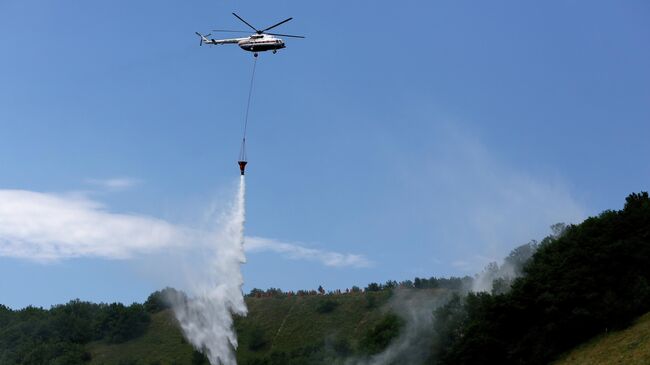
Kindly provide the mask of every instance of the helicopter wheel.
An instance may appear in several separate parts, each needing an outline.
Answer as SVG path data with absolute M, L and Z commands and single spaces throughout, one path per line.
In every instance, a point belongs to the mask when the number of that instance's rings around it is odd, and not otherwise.
M 254 57 L 258 58 L 256 57 L 258 57 L 258 53 L 254 53 Z
M 273 54 L 276 54 L 277 52 L 277 50 L 273 50 Z

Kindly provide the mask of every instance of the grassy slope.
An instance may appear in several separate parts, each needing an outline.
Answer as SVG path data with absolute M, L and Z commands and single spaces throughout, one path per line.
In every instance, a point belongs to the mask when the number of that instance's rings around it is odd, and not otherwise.
M 624 330 L 615 332 L 600 336 L 574 349 L 567 354 L 554 365 L 583 364 L 650 364 L 650 313 L 647 313 L 636 321 L 634 325 Z
M 91 365 L 112 365 L 124 360 L 139 360 L 139 364 L 146 365 L 155 361 L 160 361 L 162 365 L 173 364 L 190 364 L 193 349 L 184 339 L 171 312 L 164 311 L 152 315 L 152 321 L 147 331 L 144 335 L 121 344 L 108 344 L 101 342 L 95 342 L 88 345 L 88 349 L 92 355 Z
M 376 306 L 368 308 L 368 301 L 365 294 L 355 294 L 323 297 L 319 296 L 283 298 L 250 298 L 247 302 L 249 309 L 249 315 L 245 318 L 238 320 L 236 326 L 240 342 L 238 353 L 238 360 L 242 362 L 249 359 L 275 351 L 289 351 L 317 343 L 324 340 L 346 339 L 355 347 L 361 335 L 365 333 L 371 326 L 375 324 L 382 314 L 379 308 L 388 298 L 388 292 L 382 293 L 369 293 L 376 301 Z M 256 327 L 260 327 L 264 333 L 264 338 L 269 341 L 268 345 L 257 351 L 251 351 L 248 347 L 252 331 Z M 318 313 L 317 308 L 324 300 L 335 300 L 339 305 L 330 313 Z
M 248 317 L 236 319 L 236 327 L 239 339 L 238 359 L 240 363 L 269 354 L 274 351 L 289 351 L 317 343 L 324 340 L 345 339 L 355 348 L 359 339 L 382 315 L 381 307 L 388 299 L 388 292 L 367 293 L 374 298 L 374 306 L 369 307 L 366 294 L 355 294 L 332 296 L 320 296 L 277 298 L 246 298 L 249 311 Z M 124 360 L 138 360 L 138 364 L 146 365 L 159 360 L 163 365 L 172 364 L 190 364 L 193 349 L 184 340 L 170 311 L 164 311 L 153 315 L 150 327 L 143 336 L 122 344 L 113 345 L 102 342 L 91 343 L 88 348 L 92 356 L 92 365 L 112 365 Z M 251 335 L 255 329 L 263 331 L 267 345 L 256 351 L 249 350 Z M 339 305 L 330 313 L 318 313 L 317 308 L 324 300 L 335 300 Z
M 375 306 L 368 308 L 368 298 L 363 294 L 352 295 L 279 298 L 247 298 L 249 313 L 247 317 L 237 319 L 236 324 L 239 340 L 238 359 L 240 363 L 245 363 L 249 360 L 267 355 L 274 351 L 289 351 L 317 343 L 323 340 L 346 339 L 355 349 L 359 339 L 382 315 L 381 306 L 389 299 L 386 293 L 368 293 L 375 298 Z M 110 365 L 117 364 L 122 360 L 138 360 L 138 364 L 146 365 L 158 360 L 162 365 L 191 364 L 192 347 L 184 340 L 170 311 L 164 311 L 153 315 L 150 327 L 143 336 L 122 344 L 112 345 L 100 342 L 91 343 L 88 348 L 92 355 L 92 365 Z M 638 319 L 634 325 L 624 330 L 603 335 L 576 348 L 562 357 L 555 365 L 580 364 L 650 364 L 650 312 Z M 256 328 L 261 329 L 268 344 L 257 351 L 250 351 L 249 346 L 251 335 Z M 333 300 L 339 303 L 338 307 L 330 313 L 317 313 L 318 304 L 326 300 Z

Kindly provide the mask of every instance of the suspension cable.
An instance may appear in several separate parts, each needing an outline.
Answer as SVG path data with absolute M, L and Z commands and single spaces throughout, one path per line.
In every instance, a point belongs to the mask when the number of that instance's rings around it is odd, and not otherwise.
M 239 161 L 246 161 L 246 149 L 245 147 L 247 131 L 247 126 L 249 114 L 253 88 L 256 67 L 257 57 L 254 57 L 254 61 L 251 79 L 250 84 L 248 97 L 245 116 L 244 122 L 243 133 L 242 144 L 240 150 L 240 155 Z

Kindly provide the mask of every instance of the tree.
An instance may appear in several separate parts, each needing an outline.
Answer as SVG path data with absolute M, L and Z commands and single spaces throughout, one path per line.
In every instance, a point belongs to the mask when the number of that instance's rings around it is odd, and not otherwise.
M 525 265 L 531 258 L 537 250 L 539 246 L 537 240 L 531 240 L 529 243 L 519 246 L 510 252 L 510 253 L 504 260 L 504 264 L 511 267 L 515 277 L 519 276 L 523 273 L 523 269 Z M 558 223 L 550 227 L 554 231 L 552 237 L 559 237 L 564 231 L 566 226 L 562 223 Z
M 409 280 L 406 280 L 399 283 L 399 286 L 406 288 L 413 288 L 414 286 L 414 285 L 413 281 Z
M 145 310 L 150 313 L 154 313 L 171 308 L 172 303 L 178 303 L 183 301 L 187 299 L 186 294 L 171 287 L 167 287 L 160 291 L 155 291 L 154 293 L 150 294 L 144 304 Z
M 373 282 L 373 283 L 368 284 L 368 285 L 365 289 L 366 292 L 373 292 L 380 291 L 383 289 L 381 285 Z
M 386 314 L 380 322 L 369 330 L 361 339 L 360 344 L 365 353 L 371 354 L 375 354 L 380 352 L 388 346 L 391 341 L 399 335 L 399 332 L 404 323 L 400 318 L 393 314 Z
M 102 312 L 98 322 L 98 332 L 111 343 L 120 343 L 139 336 L 145 331 L 150 321 L 150 315 L 144 310 L 144 305 L 135 303 L 127 307 L 120 303 L 114 303 L 107 306 Z
M 266 339 L 264 330 L 259 326 L 255 326 L 252 330 L 249 338 L 248 347 L 251 351 L 256 351 L 260 350 L 266 346 L 268 342 Z
M 397 282 L 393 280 L 389 280 L 384 284 L 384 288 L 387 289 L 392 289 L 397 287 Z
M 254 288 L 250 291 L 249 296 L 254 297 L 260 297 L 265 292 L 262 289 Z
M 322 301 L 318 304 L 316 309 L 318 313 L 325 314 L 325 313 L 329 313 L 333 311 L 338 307 L 339 303 L 336 301 L 331 299 L 327 299 L 327 300 Z

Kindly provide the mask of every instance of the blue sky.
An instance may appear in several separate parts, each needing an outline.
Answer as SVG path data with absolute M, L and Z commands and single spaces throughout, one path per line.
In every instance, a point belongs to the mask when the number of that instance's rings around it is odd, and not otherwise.
M 235 12 L 261 28 L 291 16 L 295 19 L 277 29 L 278 33 L 305 34 L 306 40 L 286 39 L 287 49 L 259 57 L 249 125 L 246 235 L 290 246 L 251 252 L 244 267 L 245 291 L 254 287 L 309 288 L 342 288 L 391 279 L 472 274 L 526 241 L 543 237 L 554 222 L 576 222 L 605 209 L 620 209 L 627 193 L 649 189 L 650 119 L 650 5 L 643 1 L 519 1 L 353 2 L 95 1 L 91 2 L 11 0 L 0 2 L 0 116 L 0 210 L 12 217 L 13 204 L 48 202 L 53 209 L 70 205 L 94 215 L 97 224 L 118 217 L 140 217 L 153 226 L 197 227 L 211 207 L 226 207 L 234 193 L 238 175 L 236 161 L 253 56 L 235 46 L 201 47 L 194 31 L 208 32 L 215 28 L 246 29 L 230 13 Z M 15 307 L 62 303 L 74 298 L 97 301 L 142 301 L 152 290 L 178 284 L 174 263 L 157 264 L 155 255 L 138 252 L 122 257 L 109 251 L 50 260 L 15 254 L 15 248 L 31 244 L 2 233 L 7 217 L 0 221 L 0 302 Z M 322 257 L 360 258 L 333 265 Z M 26 215 L 25 227 L 35 223 Z

